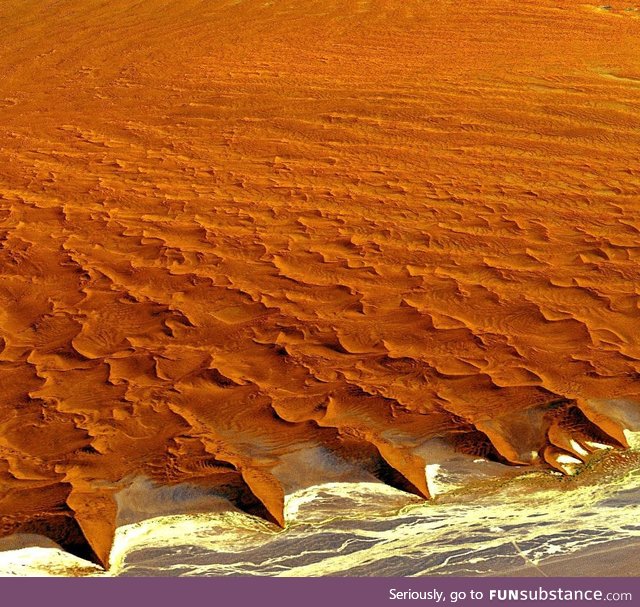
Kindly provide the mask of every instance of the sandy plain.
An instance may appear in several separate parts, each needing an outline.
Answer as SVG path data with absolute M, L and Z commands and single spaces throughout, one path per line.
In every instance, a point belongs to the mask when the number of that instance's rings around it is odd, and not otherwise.
M 601 447 L 627 448 L 640 428 L 639 274 L 640 244 L 640 11 L 634 3 L 593 4 L 544 0 L 320 1 L 6 0 L 0 11 L 0 535 L 43 533 L 71 552 L 107 566 L 119 514 L 118 496 L 141 477 L 167 487 L 190 483 L 218 492 L 239 508 L 284 526 L 286 496 L 323 481 L 377 479 L 425 497 L 436 495 L 441 475 L 476 478 L 479 460 L 500 476 L 524 465 L 573 473 Z

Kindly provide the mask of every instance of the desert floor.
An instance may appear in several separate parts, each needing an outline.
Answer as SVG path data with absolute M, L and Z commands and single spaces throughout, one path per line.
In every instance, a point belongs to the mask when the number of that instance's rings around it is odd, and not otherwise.
M 487 478 L 509 483 L 528 466 L 536 474 L 580 474 L 605 447 L 613 447 L 606 469 L 628 470 L 640 429 L 640 4 L 616 0 L 606 7 L 579 1 L 524 0 L 273 0 L 4 0 L 0 5 L 0 536 L 40 534 L 73 554 L 107 566 L 117 531 L 145 510 L 143 493 L 182 487 L 220 500 L 271 532 L 292 522 L 291 497 L 326 483 L 376 483 L 431 499 Z M 614 519 L 611 540 L 633 541 Z

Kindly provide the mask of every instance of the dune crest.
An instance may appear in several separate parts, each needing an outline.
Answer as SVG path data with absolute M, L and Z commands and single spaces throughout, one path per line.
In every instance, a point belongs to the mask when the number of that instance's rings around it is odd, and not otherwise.
M 473 459 L 574 472 L 597 448 L 628 448 L 640 430 L 640 204 L 638 111 L 640 19 L 629 2 L 614 2 L 609 9 L 546 0 L 402 2 L 398 0 L 206 1 L 152 2 L 63 0 L 34 3 L 6 0 L 0 7 L 3 35 L 0 68 L 0 537 L 22 532 L 46 535 L 68 550 L 107 566 L 117 520 L 117 493 L 135 476 L 169 486 L 187 482 L 218 490 L 240 508 L 285 526 L 286 496 L 316 475 L 313 457 L 292 476 L 294 455 L 307 449 L 427 498 L 437 489 L 437 473 L 463 479 Z

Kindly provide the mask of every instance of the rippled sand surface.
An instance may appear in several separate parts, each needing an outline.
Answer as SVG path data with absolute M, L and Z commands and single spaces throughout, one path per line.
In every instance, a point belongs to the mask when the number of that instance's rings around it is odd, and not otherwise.
M 424 518 L 405 512 L 378 523 L 378 509 L 410 491 L 424 498 L 490 478 L 510 483 L 522 465 L 538 474 L 579 473 L 605 447 L 626 449 L 640 427 L 640 166 L 640 53 L 640 11 L 632 2 L 616 1 L 606 8 L 581 2 L 466 0 L 255 1 L 4 0 L 0 10 L 0 536 L 41 534 L 77 555 L 105 565 L 123 537 L 125 521 L 146 508 L 140 478 L 168 492 L 162 501 L 179 501 L 179 486 L 232 503 L 237 513 L 188 519 L 194 529 L 246 529 L 246 538 L 289 543 L 296 558 L 258 560 L 260 573 L 421 573 L 467 567 L 474 541 L 446 536 L 450 516 L 471 533 L 494 533 L 502 506 L 492 501 L 496 520 L 472 530 L 469 511 L 481 515 L 483 499 L 415 505 Z M 374 556 L 386 537 L 420 537 L 437 528 L 443 547 L 430 562 L 414 561 L 411 541 L 398 539 L 397 561 Z M 114 562 L 126 572 L 200 567 L 161 556 L 168 528 L 162 523 L 156 565 L 140 549 Z M 329 545 L 345 554 L 373 537 L 370 561 L 300 558 L 300 538 L 309 538 L 311 553 Z M 302 515 L 355 509 L 363 517 L 323 536 Z M 514 544 L 499 544 L 509 568 L 523 562 L 517 551 L 539 549 L 514 532 Z M 200 572 L 253 571 L 250 565 L 222 561 Z M 306 496 L 297 514 L 290 507 L 293 495 Z M 514 514 L 523 525 L 531 513 L 525 505 Z M 366 483 L 353 495 L 339 483 Z M 604 480 L 589 491 L 615 490 Z M 606 507 L 591 513 L 602 522 Z M 291 527 L 278 534 L 269 524 Z M 553 537 L 539 546 L 560 545 Z

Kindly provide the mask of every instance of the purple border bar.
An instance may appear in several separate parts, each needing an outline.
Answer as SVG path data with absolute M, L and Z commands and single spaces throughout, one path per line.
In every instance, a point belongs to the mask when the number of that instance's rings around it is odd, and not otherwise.
M 486 607 L 492 605 L 593 605 L 597 604 L 635 607 L 640 604 L 640 578 L 490 578 L 432 577 L 410 578 L 272 578 L 265 577 L 122 578 L 25 578 L 0 580 L 0 602 L 8 607 L 76 607 L 215 607 L 260 607 L 267 606 L 288 607 L 376 607 L 446 605 Z M 548 592 L 547 600 L 524 600 L 521 593 L 516 600 L 512 594 L 516 592 Z M 405 598 L 390 598 L 392 588 L 397 592 L 432 593 Z M 583 591 L 584 600 L 571 600 L 567 592 Z M 552 591 L 565 593 L 554 601 Z

